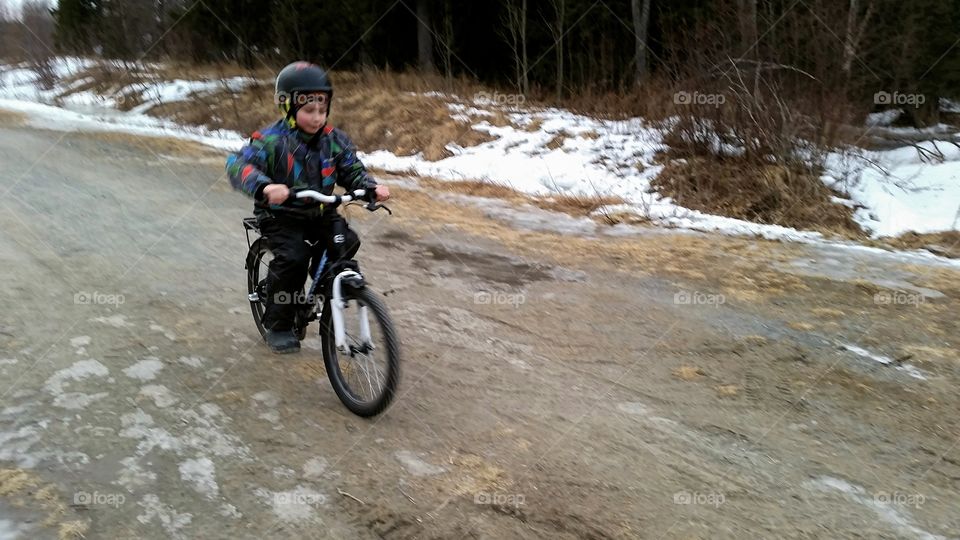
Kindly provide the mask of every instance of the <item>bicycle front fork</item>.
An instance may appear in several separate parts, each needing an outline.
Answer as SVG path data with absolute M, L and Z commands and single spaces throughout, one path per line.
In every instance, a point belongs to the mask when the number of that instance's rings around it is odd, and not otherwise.
M 330 305 L 336 345 L 339 352 L 352 355 L 356 351 L 352 349 L 347 341 L 344 317 L 344 311 L 347 306 L 342 294 L 342 288 L 345 282 L 349 286 L 357 288 L 363 286 L 363 278 L 358 272 L 351 270 L 344 270 L 333 279 Z M 366 305 L 359 305 L 360 345 L 362 349 L 360 352 L 366 352 L 373 348 L 368 317 L 368 311 Z

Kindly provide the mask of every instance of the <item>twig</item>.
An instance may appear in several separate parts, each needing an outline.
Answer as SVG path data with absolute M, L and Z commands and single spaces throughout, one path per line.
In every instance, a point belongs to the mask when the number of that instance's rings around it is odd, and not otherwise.
M 396 486 L 402 494 L 414 504 L 416 504 L 415 500 L 408 494 L 404 491 L 400 485 Z
M 365 505 L 364 501 L 342 490 L 338 487 L 337 490 L 339 494 L 350 498 L 360 503 L 360 504 Z

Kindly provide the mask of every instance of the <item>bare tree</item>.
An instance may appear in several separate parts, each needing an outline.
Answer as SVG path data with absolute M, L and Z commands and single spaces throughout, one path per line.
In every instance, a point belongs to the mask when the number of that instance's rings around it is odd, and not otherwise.
M 442 27 L 439 38 L 441 42 L 440 45 L 440 50 L 445 76 L 449 85 L 453 75 L 453 44 L 454 36 L 453 13 L 452 0 L 445 0 L 444 4 L 443 19 Z
M 550 0 L 554 11 L 554 17 L 553 21 L 545 21 L 548 27 L 554 40 L 554 48 L 556 59 L 556 76 L 555 81 L 556 87 L 555 91 L 557 99 L 562 99 L 564 76 L 564 41 L 566 16 L 567 0 Z
M 299 18 L 299 3 L 295 0 L 281 0 L 276 2 L 273 11 L 273 23 L 275 38 L 283 53 L 289 56 L 299 58 L 305 57 L 305 44 L 301 30 L 302 24 L 298 24 Z
M 21 33 L 21 47 L 32 67 L 38 75 L 39 81 L 44 88 L 52 88 L 56 81 L 50 62 L 53 55 L 53 44 L 54 22 L 51 14 L 45 2 L 38 0 L 24 2 L 21 11 L 22 22 L 26 31 Z
M 637 85 L 641 84 L 647 75 L 647 33 L 649 24 L 650 0 L 631 0 L 632 14 L 635 38 L 635 62 L 636 66 L 635 75 L 635 81 Z
M 853 60 L 856 58 L 860 43 L 874 8 L 874 2 L 870 0 L 867 5 L 865 13 L 861 16 L 859 13 L 860 0 L 849 0 L 849 9 L 848 13 L 846 35 L 844 41 L 844 48 L 842 66 L 842 70 L 845 76 L 849 77 L 852 68 Z
M 756 48 L 758 39 L 757 22 L 757 0 L 737 0 L 738 8 L 738 16 L 740 27 L 741 50 L 740 55 L 744 57 L 751 58 L 756 57 Z
M 418 62 L 420 70 L 427 72 L 435 72 L 436 68 L 433 59 L 433 33 L 430 20 L 430 14 L 431 0 L 417 0 L 417 20 Z
M 519 92 L 524 94 L 528 92 L 529 88 L 527 46 L 527 0 L 519 0 L 519 6 L 516 0 L 509 0 L 506 7 L 505 26 L 507 30 L 506 36 L 514 57 L 516 76 L 515 82 Z

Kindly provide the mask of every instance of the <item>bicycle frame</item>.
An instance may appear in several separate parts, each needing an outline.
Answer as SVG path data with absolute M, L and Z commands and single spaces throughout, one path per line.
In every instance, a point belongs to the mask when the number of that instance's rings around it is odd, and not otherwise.
M 333 278 L 331 290 L 330 306 L 336 347 L 342 354 L 349 354 L 353 352 L 347 342 L 344 318 L 344 311 L 347 303 L 343 300 L 342 289 L 344 280 L 362 285 L 363 277 L 358 271 L 347 269 L 340 272 Z M 335 253 L 335 260 L 342 260 L 344 236 L 344 222 L 342 216 L 336 215 L 331 218 L 331 229 Z M 360 322 L 360 340 L 364 347 L 373 348 L 367 310 L 367 306 L 360 306 L 359 310 Z M 309 299 L 315 298 L 315 294 L 330 258 L 328 250 L 324 250 L 314 275 L 307 297 Z

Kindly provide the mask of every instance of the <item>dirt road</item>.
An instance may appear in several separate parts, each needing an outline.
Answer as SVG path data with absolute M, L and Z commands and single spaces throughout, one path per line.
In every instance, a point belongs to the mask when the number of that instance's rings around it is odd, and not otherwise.
M 432 203 L 413 180 L 395 181 L 394 217 L 348 213 L 364 240 L 360 262 L 398 321 L 405 354 L 401 394 L 388 413 L 372 421 L 353 417 L 340 405 L 326 379 L 314 334 L 298 356 L 272 357 L 258 340 L 245 297 L 243 218 L 251 202 L 230 189 L 222 173 L 222 156 L 160 140 L 70 134 L 0 127 L 2 306 L 0 323 L 0 538 L 552 538 L 960 538 L 960 400 L 956 391 L 960 368 L 960 269 L 939 263 L 860 250 L 782 244 L 638 228 L 607 231 L 582 221 L 445 193 Z

